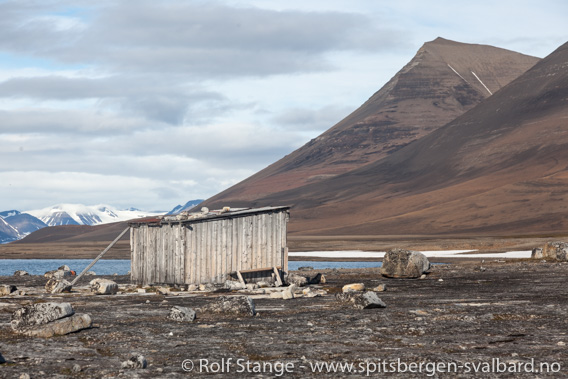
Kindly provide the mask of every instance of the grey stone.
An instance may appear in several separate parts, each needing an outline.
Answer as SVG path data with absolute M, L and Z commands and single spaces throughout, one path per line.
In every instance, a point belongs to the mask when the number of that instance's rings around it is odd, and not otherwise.
M 206 307 L 206 310 L 217 313 L 230 313 L 240 315 L 247 315 L 254 316 L 256 313 L 254 301 L 250 297 L 246 296 L 222 296 L 218 298 L 214 302 Z
M 309 279 L 304 276 L 298 275 L 293 273 L 289 273 L 286 278 L 286 282 L 290 284 L 294 284 L 299 287 L 301 287 L 307 285 L 309 281 L 307 280 Z
M 96 273 L 93 271 L 89 271 L 85 273 L 85 276 L 96 276 Z
M 72 372 L 74 373 L 78 373 L 82 371 L 82 367 L 78 364 L 74 364 L 72 368 Z
M 171 308 L 167 318 L 175 321 L 182 322 L 193 322 L 196 317 L 196 313 L 193 309 L 179 306 L 175 306 Z
M 157 287 L 156 289 L 156 293 L 162 295 L 166 296 L 171 294 L 171 292 L 169 288 L 165 287 Z
M 199 288 L 198 286 L 194 284 L 189 284 L 191 285 L 188 285 L 187 291 L 191 292 L 194 291 L 198 290 Z
M 27 276 L 30 274 L 27 271 L 23 270 L 18 270 L 14 272 L 14 276 Z
M 147 368 L 147 362 L 146 358 L 142 355 L 137 353 L 131 353 L 130 357 L 126 361 L 122 362 L 121 367 L 121 368 L 136 369 L 143 369 Z
M 73 276 L 72 272 L 67 270 L 55 270 L 51 271 L 49 271 L 44 274 L 45 278 L 53 278 L 60 279 L 69 278 Z
M 17 287 L 13 285 L 0 285 L 0 296 L 5 296 L 9 295 L 14 292 L 17 291 Z
M 27 305 L 17 310 L 12 314 L 11 321 L 11 326 L 14 330 L 33 326 L 46 324 L 53 321 L 73 315 L 74 311 L 70 303 L 35 303 L 37 304 Z
M 90 281 L 89 283 L 91 292 L 102 295 L 115 294 L 118 292 L 118 284 L 112 280 L 106 279 L 98 278 Z
M 418 252 L 398 249 L 389 251 L 385 254 L 380 272 L 383 276 L 391 278 L 419 278 L 422 274 L 427 273 L 430 268 L 430 263 L 424 254 Z
M 47 338 L 59 335 L 64 335 L 92 327 L 92 322 L 91 317 L 87 314 L 74 314 L 74 315 L 53 321 L 45 324 L 18 330 L 18 333 L 34 337 L 40 337 Z
M 247 283 L 245 287 L 246 287 L 246 289 L 250 291 L 254 290 L 258 288 L 258 285 L 255 283 Z
M 373 291 L 380 292 L 385 292 L 387 288 L 386 285 L 387 284 L 379 284 L 377 287 L 373 288 Z
M 366 292 L 349 292 L 337 294 L 336 297 L 340 301 L 352 303 L 357 309 L 363 309 L 386 308 L 386 304 L 379 298 L 375 292 L 370 291 Z
M 71 268 L 67 265 L 63 265 L 59 267 L 58 270 L 65 271 L 71 271 Z
M 71 283 L 64 279 L 60 279 L 52 278 L 50 279 L 49 279 L 45 286 L 46 292 L 54 294 L 57 293 L 69 292 L 73 289 Z
M 225 288 L 233 290 L 237 290 L 244 289 L 245 287 L 245 285 L 239 281 L 229 280 L 228 279 L 225 283 Z

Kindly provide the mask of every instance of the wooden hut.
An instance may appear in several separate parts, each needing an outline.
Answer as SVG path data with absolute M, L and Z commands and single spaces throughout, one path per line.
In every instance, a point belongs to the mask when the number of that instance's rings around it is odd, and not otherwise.
M 225 209 L 210 212 L 204 207 L 201 213 L 184 214 L 160 218 L 136 220 L 130 223 L 131 257 L 131 277 L 133 282 L 141 285 L 160 284 L 190 284 L 223 283 L 231 276 L 239 278 L 244 282 L 243 275 L 249 280 L 270 279 L 280 280 L 279 275 L 288 269 L 288 250 L 286 244 L 287 223 L 289 218 L 289 206 L 251 209 Z

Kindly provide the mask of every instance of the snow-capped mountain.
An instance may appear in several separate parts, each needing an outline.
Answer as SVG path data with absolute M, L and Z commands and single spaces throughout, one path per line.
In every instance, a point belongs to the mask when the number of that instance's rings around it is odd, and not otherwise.
M 8 211 L 0 212 L 0 243 L 5 243 L 20 239 L 37 230 L 47 226 L 44 222 L 31 215 L 14 210 Z
M 203 199 L 195 199 L 197 200 L 192 200 L 188 201 L 185 205 L 179 205 L 175 207 L 169 212 L 166 214 L 170 215 L 177 214 L 183 211 L 188 211 L 200 204 L 200 203 L 204 201 Z
M 100 205 L 88 206 L 80 204 L 59 204 L 54 206 L 36 210 L 31 210 L 25 212 L 39 219 L 49 226 L 64 225 L 96 225 L 122 221 L 126 221 L 132 219 L 163 214 L 158 212 L 148 212 L 130 209 L 128 210 L 119 210 L 107 205 Z

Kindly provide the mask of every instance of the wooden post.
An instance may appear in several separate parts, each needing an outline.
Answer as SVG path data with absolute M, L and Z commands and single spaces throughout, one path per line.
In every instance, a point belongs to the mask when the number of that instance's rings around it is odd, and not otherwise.
M 71 283 L 72 286 L 76 284 L 76 283 L 97 261 L 101 259 L 103 255 L 107 253 L 126 233 L 126 232 L 130 230 L 130 227 L 127 227 L 114 241 L 93 260 Z

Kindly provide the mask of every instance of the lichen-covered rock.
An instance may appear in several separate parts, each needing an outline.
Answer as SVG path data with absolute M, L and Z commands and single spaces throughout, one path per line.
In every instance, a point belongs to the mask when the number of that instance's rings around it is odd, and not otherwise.
M 46 292 L 54 294 L 57 293 L 69 292 L 73 289 L 71 283 L 64 279 L 60 279 L 52 278 L 50 279 L 49 279 L 45 286 Z
M 206 310 L 217 313 L 230 313 L 240 315 L 247 315 L 254 316 L 256 313 L 254 301 L 250 297 L 246 296 L 221 296 L 212 303 L 205 307 Z
M 14 272 L 14 276 L 27 276 L 30 274 L 27 271 L 23 270 L 18 270 Z
M 69 278 L 73 276 L 73 272 L 69 270 L 53 270 L 45 273 L 44 276 L 47 278 L 51 278 L 60 279 Z
M 193 309 L 179 306 L 175 306 L 171 308 L 167 318 L 175 321 L 182 322 L 193 322 L 196 317 L 196 313 Z
M 74 314 L 74 311 L 70 303 L 37 303 L 35 304 L 25 306 L 17 310 L 12 314 L 11 321 L 11 326 L 14 330 L 46 324 L 50 322 L 70 316 Z
M 121 363 L 121 368 L 139 369 L 143 369 L 147 368 L 147 362 L 146 358 L 142 355 L 137 353 L 131 353 L 130 357 L 125 361 Z
M 562 242 L 548 242 L 541 248 L 536 248 L 532 250 L 531 258 L 536 259 L 551 259 L 559 261 L 564 262 L 568 261 L 568 243 Z
M 348 292 L 337 294 L 336 297 L 338 300 L 351 303 L 356 308 L 360 309 L 364 309 L 385 308 L 386 304 L 379 298 L 375 292 L 369 291 L 367 292 Z
M 423 274 L 428 272 L 430 268 L 430 263 L 424 254 L 418 252 L 399 249 L 389 251 L 385 254 L 380 272 L 383 276 L 391 278 L 418 278 Z
M 5 296 L 9 295 L 14 292 L 17 291 L 17 287 L 13 285 L 0 285 L 0 296 Z
M 27 336 L 49 338 L 58 335 L 64 335 L 92 327 L 92 322 L 91 317 L 87 314 L 74 314 L 71 316 L 67 317 L 50 322 L 49 323 L 32 327 L 20 329 L 18 332 Z
M 115 294 L 118 292 L 118 284 L 112 280 L 106 279 L 99 278 L 95 279 L 89 282 L 91 292 L 102 295 Z

